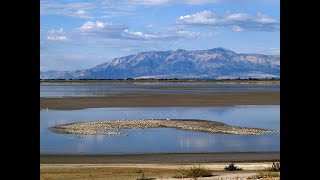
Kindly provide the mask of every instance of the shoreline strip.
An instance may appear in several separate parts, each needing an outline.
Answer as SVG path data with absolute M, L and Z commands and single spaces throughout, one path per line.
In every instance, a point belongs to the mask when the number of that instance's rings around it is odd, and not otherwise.
M 44 154 L 40 155 L 40 163 L 43 164 L 161 164 L 176 163 L 180 164 L 187 163 L 205 163 L 228 162 L 271 162 L 280 160 L 280 154 L 279 150 L 274 152 L 227 152 L 205 153 L 165 153 L 143 154 L 124 154 L 102 155 L 70 155 Z

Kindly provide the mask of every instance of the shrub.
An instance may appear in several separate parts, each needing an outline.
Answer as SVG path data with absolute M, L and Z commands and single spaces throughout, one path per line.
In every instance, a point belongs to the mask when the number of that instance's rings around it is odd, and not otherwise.
M 280 163 L 277 163 L 273 162 L 272 166 L 269 170 L 273 172 L 279 172 L 280 170 Z
M 242 168 L 238 168 L 238 167 L 233 164 L 235 163 L 231 163 L 230 165 L 225 167 L 224 169 L 227 171 L 237 171 L 242 170 Z
M 205 165 L 198 164 L 197 166 L 195 165 L 192 167 L 188 169 L 184 169 L 182 168 L 178 171 L 177 175 L 174 176 L 174 178 L 194 178 L 196 179 L 198 177 L 208 177 L 212 176 L 212 171 L 204 166 Z

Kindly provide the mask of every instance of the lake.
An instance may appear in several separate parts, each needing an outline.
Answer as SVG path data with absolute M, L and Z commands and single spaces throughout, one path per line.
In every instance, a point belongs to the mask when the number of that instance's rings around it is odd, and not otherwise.
M 124 154 L 147 153 L 171 153 L 194 152 L 212 152 L 275 151 L 280 151 L 280 134 L 254 135 L 244 135 L 214 134 L 166 128 L 162 128 L 131 130 L 121 130 L 129 136 L 88 135 L 81 137 L 71 134 L 60 134 L 52 132 L 47 128 L 55 125 L 78 122 L 89 121 L 114 120 L 125 118 L 129 120 L 140 119 L 163 119 L 167 118 L 174 119 L 199 119 L 219 121 L 230 125 L 261 128 L 273 130 L 280 130 L 280 105 L 254 105 L 250 106 L 212 107 L 194 107 L 190 108 L 180 107 L 132 108 L 101 108 L 77 110 L 40 110 L 40 154 Z

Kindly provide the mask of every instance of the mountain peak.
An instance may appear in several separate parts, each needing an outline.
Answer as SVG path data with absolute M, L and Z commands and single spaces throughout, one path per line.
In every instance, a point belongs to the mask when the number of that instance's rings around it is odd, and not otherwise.
M 221 47 L 217 47 L 217 48 L 210 49 L 207 51 L 214 52 L 218 52 L 227 53 L 231 53 L 238 54 L 236 53 L 235 52 L 225 48 Z
M 173 52 L 182 52 L 186 50 L 183 49 L 176 48 L 171 51 Z

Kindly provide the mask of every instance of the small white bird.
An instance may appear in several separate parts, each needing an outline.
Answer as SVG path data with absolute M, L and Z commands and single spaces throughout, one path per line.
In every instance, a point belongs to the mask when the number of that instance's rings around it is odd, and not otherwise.
M 125 118 L 124 118 L 121 120 L 125 120 Z
M 167 118 L 168 121 L 171 119 Z

